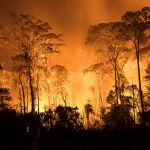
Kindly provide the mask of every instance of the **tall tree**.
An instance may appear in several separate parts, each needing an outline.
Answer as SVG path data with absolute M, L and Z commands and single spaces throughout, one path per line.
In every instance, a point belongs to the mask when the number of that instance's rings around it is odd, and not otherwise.
M 35 93 L 33 86 L 34 78 L 35 74 L 34 72 L 35 66 L 36 58 L 38 58 L 38 62 L 42 65 L 46 62 L 46 60 L 50 54 L 56 53 L 60 53 L 60 49 L 59 47 L 64 44 L 61 39 L 62 35 L 60 34 L 51 33 L 48 31 L 52 29 L 48 23 L 48 22 L 43 23 L 40 19 L 36 19 L 33 15 L 25 15 L 21 14 L 18 18 L 14 13 L 11 13 L 12 22 L 10 26 L 7 29 L 3 30 L 1 39 L 3 39 L 4 43 L 3 45 L 17 51 L 18 55 L 24 55 L 26 59 L 27 60 L 31 60 L 26 64 L 27 68 L 27 74 L 28 76 L 31 94 L 32 106 L 32 112 L 34 112 L 35 108 L 35 97 L 34 93 Z M 40 61 L 39 59 L 40 56 Z
M 143 123 L 144 127 L 146 125 L 145 120 L 144 114 L 143 101 L 142 90 L 141 83 L 141 79 L 140 68 L 139 61 L 140 55 L 141 55 L 148 52 L 149 48 L 150 48 L 150 44 L 147 42 L 149 38 L 149 36 L 147 32 L 150 28 L 150 9 L 149 7 L 145 7 L 140 10 L 142 11 L 137 11 L 133 12 L 131 11 L 127 11 L 122 17 L 122 21 L 123 25 L 121 29 L 120 28 L 121 34 L 121 36 L 124 36 L 126 40 L 127 39 L 132 41 L 134 45 L 137 62 L 138 72 L 139 86 L 141 102 L 142 112 L 143 119 Z
M 52 82 L 51 80 L 53 92 L 55 96 L 57 102 L 57 98 L 59 94 L 62 98 L 65 104 L 66 107 L 67 88 L 69 88 L 68 85 L 68 70 L 63 66 L 57 65 L 53 65 L 55 66 L 51 67 L 51 72 Z
M 24 109 L 24 114 L 25 112 L 25 107 L 26 109 L 25 104 L 25 87 L 26 89 L 25 85 L 28 84 L 27 77 L 28 68 L 27 65 L 29 64 L 27 64 L 29 60 L 25 54 L 21 55 L 23 54 L 17 54 L 16 56 L 12 57 L 13 61 L 13 67 L 12 71 L 15 71 L 18 79 L 19 79 L 19 83 L 21 87 L 22 95 L 20 98 L 20 100 L 22 96 L 23 99 L 24 108 L 23 106 Z
M 24 87 L 20 76 L 22 75 L 20 73 L 19 78 L 19 79 L 21 86 L 22 93 L 23 97 L 22 95 L 23 99 L 24 109 L 24 115 L 25 113 L 25 107 L 26 109 L 25 104 L 25 96 Z
M 147 97 L 149 101 L 150 99 L 150 63 L 149 63 L 146 70 L 145 69 L 146 75 L 147 76 L 144 76 L 145 81 L 146 79 L 147 85 L 146 84 L 147 91 Z
M 119 79 L 119 75 L 122 74 L 124 65 L 127 63 L 128 59 L 131 54 L 131 49 L 128 48 L 125 40 L 117 37 L 118 33 L 118 32 L 120 29 L 120 24 L 119 24 L 115 22 L 112 22 L 108 23 L 101 23 L 97 25 L 93 26 L 90 27 L 88 31 L 88 35 L 85 40 L 85 44 L 90 46 L 95 49 L 95 52 L 102 54 L 100 55 L 105 57 L 101 60 L 104 62 L 106 62 L 106 64 L 114 70 L 115 87 L 116 97 L 117 102 L 119 105 L 118 96 Z
M 147 68 L 145 70 L 145 74 L 144 78 L 146 82 L 146 86 L 147 90 L 143 95 L 144 95 L 145 99 L 143 99 L 143 103 L 144 107 L 145 115 L 146 122 L 150 124 L 149 118 L 150 112 L 150 62 L 147 66 Z

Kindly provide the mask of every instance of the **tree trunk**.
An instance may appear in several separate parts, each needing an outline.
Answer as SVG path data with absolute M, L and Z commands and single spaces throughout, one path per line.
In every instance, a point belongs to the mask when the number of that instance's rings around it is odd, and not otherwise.
M 24 109 L 24 115 L 25 113 L 25 99 L 24 88 L 19 74 L 19 78 L 21 86 L 23 97 Z
M 134 85 L 132 84 L 133 96 L 133 107 L 134 119 L 134 129 L 135 127 L 135 110 L 134 106 L 135 108 L 134 103 Z
M 1 92 L 0 95 L 0 108 L 2 108 L 2 101 Z
M 54 92 L 52 96 L 54 105 L 53 108 L 54 106 L 53 110 L 54 108 L 55 110 L 55 101 Z
M 49 83 L 48 86 L 48 95 L 49 107 L 49 111 L 50 109 L 50 94 Z
M 143 126 L 145 127 L 146 126 L 145 117 L 144 111 L 143 102 L 142 90 L 141 85 L 140 72 L 139 58 L 139 37 L 137 43 L 138 43 L 136 49 L 137 62 L 138 70 L 139 86 L 140 94 L 141 105 L 142 109 L 142 114 Z
M 72 104 L 71 91 L 71 82 L 70 84 L 69 91 L 70 103 L 70 108 Z
M 21 91 L 19 87 L 19 97 L 20 103 L 21 115 L 22 113 L 22 104 L 21 95 Z
M 27 114 L 28 112 L 28 104 L 29 100 L 28 93 L 28 85 L 27 88 Z
M 37 93 L 38 105 L 38 116 L 39 114 L 39 87 L 38 89 L 39 77 L 37 72 Z
M 100 90 L 101 89 L 100 82 L 98 78 L 98 74 L 96 73 L 98 84 L 99 88 L 98 95 L 99 109 L 99 117 L 100 115 L 100 99 L 102 103 L 102 100 Z M 100 117 L 99 120 L 100 122 Z
M 28 69 L 29 83 L 30 89 L 31 99 L 32 103 L 31 104 L 32 106 L 31 107 L 32 109 L 31 110 L 33 114 L 35 111 L 35 100 L 33 88 L 32 81 L 31 71 L 30 60 L 28 63 Z M 28 52 L 27 54 L 27 58 L 30 58 L 32 61 L 31 56 L 31 51 L 28 56 Z M 33 42 L 32 45 L 33 47 Z M 32 48 L 31 46 L 30 48 Z M 35 64 L 34 63 L 34 65 L 35 65 Z
M 66 97 L 64 96 L 62 91 L 61 90 L 61 95 L 63 100 L 65 104 L 65 108 L 66 106 Z
M 115 62 L 115 88 L 116 96 L 117 104 L 119 104 L 118 101 L 118 93 L 117 90 L 118 92 L 117 83 L 117 76 L 116 63 L 116 59 Z
M 29 69 L 29 81 L 30 87 L 31 95 L 32 107 L 31 105 L 32 109 L 32 113 L 36 112 L 35 111 L 35 106 L 34 102 L 35 104 L 34 95 L 32 83 L 31 73 Z

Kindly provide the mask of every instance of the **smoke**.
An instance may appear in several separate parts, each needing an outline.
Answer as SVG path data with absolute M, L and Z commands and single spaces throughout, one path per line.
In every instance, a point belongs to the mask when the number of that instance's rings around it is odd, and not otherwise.
M 84 45 L 84 39 L 87 35 L 89 26 L 104 22 L 117 21 L 121 20 L 121 16 L 128 10 L 135 10 L 140 9 L 148 4 L 148 0 L 143 0 L 142 3 L 138 1 L 121 0 L 104 0 L 106 1 L 100 0 L 75 0 L 77 1 L 69 0 L 61 0 L 63 1 L 57 0 L 20 0 L 22 1 L 14 0 L 7 0 L 3 1 L 0 1 L 0 24 L 9 25 L 10 13 L 13 12 L 18 15 L 23 14 L 31 14 L 40 19 L 49 22 L 52 28 L 52 32 L 59 34 L 63 34 L 64 35 L 63 39 L 67 46 L 62 47 L 62 55 L 56 55 L 57 60 L 55 57 L 53 63 L 66 64 L 66 63 L 72 65 L 76 68 L 78 65 L 85 64 L 81 66 L 83 67 L 87 64 L 85 61 L 77 56 L 76 53 L 77 48 Z M 10 68 L 8 60 L 6 63 L 6 68 Z M 4 57 L 7 57 L 6 53 Z
M 9 25 L 10 20 L 10 13 L 13 12 L 18 15 L 23 14 L 29 14 L 33 15 L 37 18 L 45 22 L 45 21 L 49 22 L 49 23 L 52 28 L 52 32 L 59 34 L 64 34 L 63 39 L 67 46 L 63 46 L 61 50 L 61 54 L 56 54 L 52 56 L 51 62 L 51 66 L 57 64 L 65 66 L 67 65 L 72 67 L 74 71 L 75 70 L 81 70 L 86 68 L 91 64 L 87 60 L 78 56 L 76 52 L 78 48 L 84 46 L 84 40 L 87 35 L 90 25 L 94 25 L 105 22 L 119 21 L 124 13 L 129 10 L 133 11 L 135 10 L 139 10 L 143 7 L 149 5 L 149 0 L 145 0 L 139 1 L 135 0 L 129 1 L 131 0 L 91 0 L 41 0 L 0 0 L 0 24 L 4 25 Z M 11 55 L 7 53 L 0 51 L 3 54 L 0 56 L 0 60 L 6 62 L 4 69 L 10 70 L 12 62 L 11 59 Z M 95 87 L 94 83 L 91 85 L 85 83 L 89 81 L 83 81 L 78 84 L 84 86 L 83 88 L 79 88 L 81 93 L 86 94 L 89 86 L 93 86 Z M 78 94 L 78 99 L 81 99 L 83 97 Z M 10 51 L 6 49 L 5 51 Z M 112 88 L 112 85 L 109 86 Z M 75 91 L 78 92 L 80 91 Z

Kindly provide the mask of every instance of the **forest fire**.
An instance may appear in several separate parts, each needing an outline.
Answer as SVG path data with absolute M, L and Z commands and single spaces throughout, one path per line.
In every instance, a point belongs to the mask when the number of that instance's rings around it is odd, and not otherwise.
M 104 2 L 95 0 L 93 2 L 77 1 L 73 2 L 65 0 L 63 2 L 58 0 L 54 1 L 40 0 L 35 3 L 23 0 L 22 3 L 17 2 L 15 6 L 10 1 L 8 7 L 12 6 L 17 7 L 25 3 L 36 6 L 27 13 L 27 10 L 10 12 L 10 18 L 6 20 L 2 18 L 0 24 L 0 123 L 0 149 L 5 149 L 10 150 L 15 149 L 32 150 L 61 149 L 88 149 L 98 149 L 100 141 L 102 149 L 150 149 L 150 144 L 146 141 L 150 141 L 150 63 L 149 59 L 150 39 L 150 7 L 142 5 L 142 7 L 129 8 L 130 4 L 125 6 L 125 2 L 114 2 L 111 7 L 109 0 Z M 5 2 L 0 2 L 0 5 L 6 6 Z M 117 18 L 115 15 L 117 11 Z

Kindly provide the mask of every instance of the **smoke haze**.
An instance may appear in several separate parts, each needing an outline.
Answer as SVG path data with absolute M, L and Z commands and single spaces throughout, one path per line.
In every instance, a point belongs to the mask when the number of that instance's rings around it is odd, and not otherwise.
M 150 3 L 149 0 L 143 0 L 141 1 L 133 0 L 78 0 L 0 0 L 0 24 L 5 26 L 9 25 L 10 20 L 10 13 L 13 12 L 18 15 L 23 14 L 29 14 L 33 15 L 37 18 L 41 19 L 43 22 L 47 21 L 52 28 L 52 32 L 59 34 L 64 34 L 63 39 L 66 46 L 63 46 L 61 50 L 61 54 L 56 54 L 52 57 L 51 62 L 51 66 L 57 64 L 66 66 L 66 65 L 70 66 L 75 70 L 79 69 L 80 70 L 86 68 L 91 64 L 87 60 L 77 55 L 76 51 L 80 47 L 84 47 L 84 40 L 87 35 L 90 25 L 95 25 L 101 23 L 113 22 L 121 20 L 121 16 L 128 10 L 133 11 L 140 10 L 142 7 L 149 6 Z M 5 63 L 4 69 L 11 70 L 12 62 L 11 58 L 12 54 L 9 53 L 16 53 L 6 49 L 2 49 L 6 52 L 0 51 L 1 56 L 0 57 L 0 61 L 4 61 Z M 96 81 L 95 81 L 90 81 L 91 85 L 88 83 L 84 80 L 77 86 L 82 85 L 77 89 L 85 96 L 78 95 L 78 99 L 86 99 L 89 97 L 84 95 L 88 90 L 88 87 L 91 86 L 93 83 L 96 84 Z M 89 74 L 89 78 L 91 78 Z

